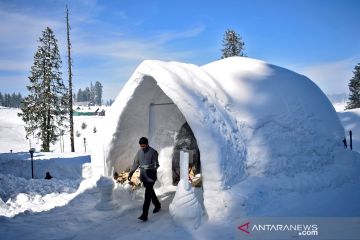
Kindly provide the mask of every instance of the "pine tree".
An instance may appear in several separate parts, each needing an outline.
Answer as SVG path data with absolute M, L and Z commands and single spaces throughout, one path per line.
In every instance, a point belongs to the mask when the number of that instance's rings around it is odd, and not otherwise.
M 50 151 L 50 144 L 55 142 L 63 129 L 66 127 L 65 122 L 66 120 L 68 96 L 67 89 L 62 80 L 62 74 L 60 70 L 62 64 L 57 43 L 57 41 L 53 32 L 48 26 L 42 33 L 42 35 L 39 39 L 39 45 L 34 56 L 34 62 L 31 68 L 31 73 L 29 77 L 30 83 L 27 87 L 29 94 L 23 101 L 21 108 L 22 112 L 18 114 L 20 115 L 26 124 L 25 127 L 27 137 L 31 135 L 41 140 L 42 144 L 42 151 Z
M 21 104 L 22 98 L 21 94 L 19 93 L 14 93 L 10 94 L 8 93 L 2 94 L 0 91 L 0 106 L 8 107 L 13 108 L 19 108 Z
M 97 105 L 101 105 L 102 103 L 102 97 L 103 87 L 101 83 L 97 81 L 95 84 L 94 88 L 95 96 L 95 102 Z
M 4 106 L 6 107 L 10 107 L 10 101 L 11 95 L 7 93 L 4 95 Z
M 14 108 L 18 108 L 20 106 L 20 102 L 21 96 L 18 92 L 18 94 L 14 93 L 13 106 Z
M 349 101 L 348 99 L 347 105 L 345 109 L 349 109 L 360 108 L 360 63 L 358 63 L 355 67 L 353 73 L 354 75 L 350 80 L 349 84 L 348 84 L 350 92 Z
M 106 101 L 106 106 L 111 106 L 114 101 L 113 99 L 110 99 Z
M 83 90 L 83 95 L 84 101 L 90 101 L 91 99 L 91 92 L 89 87 L 86 87 L 84 91 Z
M 23 100 L 23 96 L 19 93 L 19 106 L 18 106 L 20 109 L 21 105 L 21 104 Z
M 16 106 L 14 107 L 19 108 L 21 105 L 22 98 L 21 93 L 18 93 L 16 96 Z
M 95 98 L 96 98 L 96 94 L 94 85 L 93 85 L 91 81 L 90 86 L 90 98 L 89 100 L 94 103 L 96 103 Z
M 245 56 L 244 51 L 243 53 L 245 43 L 242 40 L 241 36 L 234 31 L 234 30 L 229 29 L 225 31 L 223 41 L 223 46 L 221 59 L 234 56 Z
M 77 102 L 82 102 L 83 100 L 83 92 L 81 88 L 78 90 L 77 97 Z
M 17 99 L 16 101 L 17 98 L 17 95 L 14 93 L 12 93 L 10 99 L 10 107 L 16 108 L 17 103 Z

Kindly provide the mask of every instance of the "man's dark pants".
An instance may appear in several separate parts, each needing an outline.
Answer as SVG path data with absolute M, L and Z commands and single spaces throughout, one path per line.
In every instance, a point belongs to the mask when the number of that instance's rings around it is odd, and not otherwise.
M 150 201 L 151 203 L 151 200 L 155 207 L 160 207 L 160 203 L 157 197 L 153 188 L 155 182 L 152 183 L 144 182 L 145 192 L 145 198 L 143 206 L 143 214 L 148 215 L 148 211 L 150 206 Z
M 157 178 L 157 174 L 156 170 L 145 170 L 145 175 L 148 177 L 144 177 L 143 182 L 145 189 L 145 198 L 143 206 L 143 215 L 149 216 L 148 215 L 148 211 L 150 206 L 150 202 L 152 201 L 154 205 L 154 206 L 159 208 L 161 206 L 159 201 L 157 197 L 153 188 L 154 185 Z

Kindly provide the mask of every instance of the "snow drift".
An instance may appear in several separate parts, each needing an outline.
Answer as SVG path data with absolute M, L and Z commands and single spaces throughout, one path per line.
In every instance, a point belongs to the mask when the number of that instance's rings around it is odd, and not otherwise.
M 331 103 L 316 85 L 308 78 L 291 71 L 250 58 L 233 57 L 213 62 L 202 67 L 178 62 L 144 61 L 134 72 L 107 113 L 106 122 L 101 130 L 102 136 L 92 154 L 92 164 L 94 173 L 109 175 L 114 171 L 120 171 L 129 167 L 138 148 L 138 138 L 147 135 L 152 146 L 159 151 L 159 161 L 161 166 L 169 166 L 172 158 L 176 135 L 180 128 L 187 122 L 196 138 L 201 157 L 201 169 L 203 178 L 204 204 L 207 215 L 211 218 L 219 216 L 219 212 L 226 214 L 226 209 L 232 196 L 227 189 L 250 177 L 284 176 L 290 178 L 306 172 L 315 172 L 334 162 L 344 136 L 344 130 Z M 159 174 L 165 180 L 172 170 L 162 168 Z M 169 181 L 162 181 L 161 185 L 169 185 Z

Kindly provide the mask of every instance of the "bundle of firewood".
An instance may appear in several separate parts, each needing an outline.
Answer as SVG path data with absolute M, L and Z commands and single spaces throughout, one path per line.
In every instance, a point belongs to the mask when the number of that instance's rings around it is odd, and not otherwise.
M 115 181 L 121 184 L 124 184 L 128 182 L 132 187 L 132 191 L 133 190 L 137 189 L 141 187 L 141 182 L 139 178 L 140 176 L 140 169 L 136 170 L 132 176 L 130 183 L 128 180 L 129 172 L 124 171 L 119 174 L 115 172 L 114 177 Z
M 201 187 L 202 185 L 202 183 L 201 174 L 195 174 L 193 169 L 191 168 L 189 168 L 189 180 L 192 186 L 195 187 Z

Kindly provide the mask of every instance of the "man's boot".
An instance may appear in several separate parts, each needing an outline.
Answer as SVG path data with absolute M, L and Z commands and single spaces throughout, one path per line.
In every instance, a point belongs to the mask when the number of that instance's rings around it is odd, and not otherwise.
M 137 218 L 143 221 L 147 221 L 148 219 L 147 215 L 149 214 L 141 213 L 143 214 L 139 217 Z
M 155 207 L 153 211 L 153 213 L 156 213 L 160 211 L 161 207 L 161 205 L 159 205 Z

